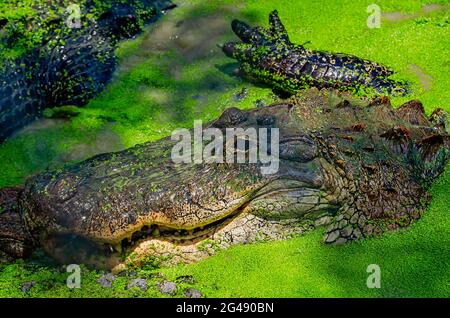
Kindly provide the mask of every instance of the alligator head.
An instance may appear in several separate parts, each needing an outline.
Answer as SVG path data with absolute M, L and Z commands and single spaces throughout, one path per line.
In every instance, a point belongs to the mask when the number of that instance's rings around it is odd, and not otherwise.
M 420 102 L 414 100 L 394 110 L 386 97 L 371 101 L 357 100 L 345 95 L 312 89 L 289 100 L 263 108 L 244 111 L 234 108 L 228 109 L 216 120 L 205 126 L 222 132 L 230 128 L 243 128 L 236 138 L 244 141 L 233 156 L 241 151 L 248 156 L 252 144 L 246 129 L 253 128 L 278 129 L 279 143 L 276 150 L 272 143 L 270 151 L 278 154 L 278 169 L 264 174 L 262 156 L 255 163 L 215 162 L 174 162 L 171 155 L 178 142 L 168 138 L 140 145 L 118 153 L 103 154 L 58 171 L 42 173 L 29 179 L 22 189 L 4 190 L 3 207 L 6 211 L 0 214 L 0 250 L 15 257 L 25 255 L 27 251 L 39 245 L 51 256 L 65 263 L 80 262 L 118 269 L 131 264 L 138 264 L 155 257 L 164 263 L 192 262 L 234 244 L 287 238 L 320 225 L 328 225 L 325 242 L 340 243 L 408 225 L 420 217 L 429 199 L 426 191 L 431 182 L 442 172 L 449 158 L 448 143 L 443 110 L 436 110 L 430 118 L 426 117 Z

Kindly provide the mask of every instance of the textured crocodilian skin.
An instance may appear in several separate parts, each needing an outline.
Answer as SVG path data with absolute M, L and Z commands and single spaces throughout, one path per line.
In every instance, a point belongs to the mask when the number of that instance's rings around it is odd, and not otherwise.
M 232 29 L 242 42 L 234 42 L 226 43 L 222 48 L 225 54 L 241 62 L 241 70 L 243 74 L 257 81 L 262 81 L 283 92 L 293 94 L 297 91 L 307 87 L 328 88 L 332 87 L 342 90 L 361 90 L 384 94 L 406 94 L 406 83 L 387 78 L 394 72 L 384 66 L 352 55 L 308 50 L 304 46 L 291 43 L 286 30 L 281 21 L 276 10 L 269 14 L 269 28 L 257 27 L 251 27 L 244 22 L 237 20 L 233 20 Z
M 280 140 L 279 153 L 279 168 L 276 173 L 263 175 L 260 169 L 263 163 L 174 163 L 170 156 L 175 142 L 168 138 L 139 145 L 121 152 L 100 155 L 61 170 L 42 173 L 30 178 L 22 188 L 13 188 L 1 190 L 0 205 L 4 211 L 0 216 L 0 249 L 5 256 L 24 257 L 34 248 L 40 246 L 51 256 L 63 263 L 74 262 L 92 264 L 117 270 L 156 258 L 164 264 L 196 261 L 231 245 L 265 240 L 284 239 L 321 225 L 328 225 L 325 242 L 338 244 L 406 226 L 420 217 L 430 198 L 426 189 L 443 170 L 449 158 L 448 137 L 444 127 L 445 113 L 438 109 L 427 119 L 420 101 L 412 101 L 394 110 L 387 97 L 370 101 L 358 100 L 345 95 L 313 89 L 286 101 L 263 108 L 244 111 L 232 107 L 207 126 L 223 130 L 227 128 L 278 128 Z
M 38 13 L 34 21 L 30 21 L 30 28 L 43 28 L 48 30 L 48 35 L 44 36 L 42 45 L 14 61 L 7 61 L 0 69 L 0 142 L 7 138 L 16 130 L 28 124 L 40 116 L 45 107 L 56 107 L 66 105 L 83 106 L 104 88 L 111 78 L 116 66 L 115 47 L 118 40 L 136 35 L 144 24 L 159 16 L 161 9 L 170 4 L 169 0 L 109 0 L 102 3 L 103 11 L 96 19 L 88 18 L 94 9 L 100 10 L 97 2 L 87 1 L 81 9 L 81 23 L 79 28 L 73 28 L 66 25 L 67 12 L 51 20 L 47 15 L 49 10 L 59 8 L 58 12 L 64 12 L 63 3 L 47 3 L 33 9 Z M 15 21 L 8 21 L 6 27 L 13 27 Z M 5 41 L 14 39 L 0 39 Z

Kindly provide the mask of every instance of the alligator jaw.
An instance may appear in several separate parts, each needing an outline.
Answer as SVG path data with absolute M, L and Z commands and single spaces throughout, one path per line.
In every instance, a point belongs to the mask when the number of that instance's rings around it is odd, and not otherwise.
M 268 185 L 262 188 L 248 201 L 223 218 L 200 228 L 187 231 L 172 230 L 160 226 L 156 234 L 148 229 L 145 233 L 137 232 L 132 235 L 137 239 L 121 243 L 122 252 L 127 256 L 125 260 L 113 268 L 113 271 L 120 271 L 128 267 L 140 266 L 153 259 L 162 265 L 171 265 L 181 263 L 191 263 L 205 258 L 214 254 L 219 250 L 225 249 L 232 245 L 264 241 L 285 239 L 303 233 L 316 227 L 329 224 L 335 211 L 333 204 L 325 199 L 326 194 L 317 189 L 301 187 L 287 187 L 282 189 Z M 281 199 L 284 193 L 286 199 L 296 193 L 301 195 L 295 199 L 300 199 L 304 206 L 303 210 L 307 211 L 297 215 L 292 215 L 286 218 L 272 217 L 258 214 L 258 207 L 261 202 L 272 203 L 271 198 L 277 197 Z M 308 192 L 316 195 L 317 203 L 308 205 L 307 201 L 312 199 L 307 197 Z M 292 183 L 298 186 L 300 183 Z M 147 235 L 151 232 L 155 235 Z
M 218 225 L 212 225 L 206 228 L 202 234 L 190 238 L 179 236 L 169 236 L 149 237 L 139 241 L 132 247 L 127 249 L 127 258 L 112 268 L 112 272 L 120 272 L 131 267 L 138 267 L 152 260 L 155 263 L 164 266 L 182 263 L 192 263 L 206 258 L 216 253 L 233 245 L 240 244 L 244 244 L 262 241 L 286 239 L 290 237 L 304 233 L 319 225 L 326 225 L 330 223 L 332 218 L 325 213 L 322 217 L 313 222 L 301 222 L 297 219 L 291 219 L 279 221 L 270 221 L 246 212 L 244 208 L 237 211 Z
M 161 257 L 169 249 L 176 251 L 181 247 L 186 250 L 195 251 L 203 241 L 213 238 L 217 233 L 221 233 L 223 229 L 239 217 L 245 205 L 235 209 L 224 217 L 208 224 L 191 229 L 178 229 L 156 224 L 144 225 L 138 230 L 131 233 L 125 238 L 114 242 L 104 242 L 69 233 L 50 235 L 41 238 L 43 250 L 50 256 L 62 264 L 77 263 L 81 263 L 103 269 L 113 269 L 117 271 L 126 267 L 137 261 L 140 263 L 145 261 L 150 257 Z M 192 258 L 191 261 L 203 258 L 209 255 L 200 255 L 196 258 Z M 180 262 L 181 261 L 171 262 L 171 264 Z M 154 247 L 150 251 L 149 246 Z M 189 262 L 190 258 L 185 260 Z M 136 256 L 139 260 L 135 260 Z
M 130 234 L 125 238 L 114 243 L 107 243 L 71 234 L 48 236 L 43 241 L 43 249 L 52 257 L 62 264 L 81 263 L 118 272 L 133 267 L 138 267 L 149 262 L 158 264 L 162 266 L 196 262 L 232 245 L 264 241 L 285 239 L 312 229 L 317 225 L 326 225 L 331 221 L 330 210 L 321 210 L 314 209 L 312 218 L 307 215 L 280 219 L 272 219 L 259 215 L 255 209 L 262 200 L 285 193 L 293 193 L 297 191 L 316 191 L 303 187 L 299 187 L 299 183 L 292 183 L 298 187 L 288 186 L 281 189 L 276 182 L 254 192 L 252 196 L 242 204 L 229 211 L 224 217 L 199 227 L 188 229 L 182 229 L 172 228 L 162 224 L 145 225 Z M 322 209 L 323 205 L 317 207 Z

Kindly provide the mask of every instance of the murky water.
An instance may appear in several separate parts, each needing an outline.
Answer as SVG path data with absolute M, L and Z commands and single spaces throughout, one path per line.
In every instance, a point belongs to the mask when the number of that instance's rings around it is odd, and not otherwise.
M 57 128 L 61 128 L 65 124 L 67 120 L 63 119 L 41 118 L 18 130 L 12 134 L 10 138 L 14 138 L 15 136 L 22 135 L 27 135 L 35 133 L 41 130 Z
M 109 127 L 104 127 L 93 138 L 92 142 L 80 143 L 74 146 L 68 151 L 62 155 L 59 159 L 64 162 L 77 161 L 85 159 L 93 156 L 97 154 L 118 151 L 122 150 L 125 148 L 119 136 L 112 131 Z
M 91 136 L 85 141 L 76 144 L 57 158 L 56 158 L 58 162 L 67 162 L 83 160 L 98 154 L 123 150 L 125 147 L 122 142 L 120 136 L 113 132 L 112 128 L 112 124 L 106 124 L 103 128 L 96 132 L 90 132 Z M 60 119 L 42 118 L 37 120 L 16 132 L 11 138 L 15 136 L 30 136 L 36 134 L 44 130 L 53 131 L 56 133 L 66 125 L 68 120 L 66 119 Z M 37 154 L 42 155 L 46 153 L 46 147 L 52 147 L 52 144 L 43 141 L 37 145 L 40 148 L 38 153 L 29 154 L 32 156 Z M 49 162 L 54 160 L 51 158 L 47 158 Z M 42 159 L 44 158 L 38 158 L 35 160 Z
M 183 15 L 169 14 L 151 26 L 141 37 L 139 47 L 134 51 L 132 56 L 125 57 L 120 62 L 116 75 L 118 77 L 136 68 L 141 64 L 151 59 L 157 58 L 158 64 L 167 66 L 166 75 L 174 82 L 179 84 L 175 91 L 169 93 L 159 88 L 144 86 L 141 93 L 143 97 L 157 103 L 165 110 L 165 114 L 159 113 L 159 119 L 166 121 L 173 121 L 182 120 L 183 115 L 178 113 L 178 109 L 173 106 L 189 104 L 189 100 L 194 102 L 195 112 L 201 112 L 215 93 L 222 93 L 230 89 L 229 84 L 223 77 L 227 70 L 217 70 L 217 64 L 223 65 L 217 61 L 224 58 L 224 54 L 218 45 L 225 42 L 236 38 L 230 27 L 231 18 L 240 17 L 241 6 L 223 6 L 216 10 L 199 13 L 198 5 L 192 5 L 188 2 L 184 2 L 178 5 L 183 11 Z M 185 75 L 190 66 L 196 63 L 203 65 L 209 70 L 194 80 Z
M 228 31 L 229 27 L 229 22 L 225 20 L 223 16 L 216 14 L 196 19 L 174 22 L 176 21 L 167 21 L 161 24 L 160 27 L 155 29 L 156 34 L 148 34 L 144 43 L 144 48 L 153 52 L 170 50 L 174 49 L 178 51 L 183 58 L 187 61 L 191 61 L 202 58 L 208 55 L 213 54 L 217 51 L 216 45 L 219 37 Z
M 162 52 L 175 51 L 182 60 L 173 60 L 174 64 L 174 73 L 176 76 L 176 66 L 190 62 L 223 54 L 217 45 L 224 36 L 234 37 L 230 27 L 230 21 L 226 14 L 237 14 L 239 9 L 236 7 L 228 7 L 224 6 L 220 11 L 198 16 L 198 15 L 181 19 L 169 15 L 151 26 L 145 34 L 140 46 L 133 56 L 124 59 L 119 66 L 119 73 L 130 69 L 146 60 L 150 57 Z
M 121 60 L 114 75 L 115 80 L 148 60 L 161 55 L 161 64 L 170 65 L 169 76 L 181 83 L 183 70 L 192 63 L 198 62 L 203 63 L 214 70 L 214 62 L 208 63 L 218 58 L 223 58 L 223 54 L 217 45 L 222 42 L 224 37 L 230 39 L 234 37 L 230 27 L 230 16 L 239 16 L 239 7 L 223 7 L 216 11 L 199 14 L 195 10 L 199 7 L 190 4 L 187 0 L 178 6 L 192 6 L 192 8 L 183 8 L 187 14 L 176 15 L 174 11 L 170 12 L 164 17 L 155 23 L 149 26 L 139 38 L 131 41 L 138 41 L 139 45 L 132 54 Z M 52 161 L 65 162 L 82 160 L 100 153 L 118 151 L 125 148 L 119 135 L 115 134 L 112 127 L 108 124 L 97 132 L 87 138 L 88 141 L 76 144 L 57 158 L 53 158 Z M 180 84 L 175 93 L 179 105 L 181 100 L 191 99 L 200 105 L 208 103 L 209 91 L 223 92 L 226 88 L 226 84 L 214 72 L 203 79 L 201 83 L 194 83 L 194 87 L 189 89 Z M 163 106 L 166 111 L 158 114 L 155 120 L 168 121 L 172 111 L 173 105 L 177 103 L 173 95 L 166 90 L 145 85 L 141 92 L 143 98 Z M 57 132 L 67 124 L 67 120 L 43 118 L 34 122 L 15 133 L 15 136 L 32 135 L 48 130 Z M 42 147 L 52 147 L 52 145 L 43 142 Z M 164 56 L 168 52 L 176 53 L 174 55 Z
M 448 5 L 432 4 L 428 4 L 423 6 L 421 10 L 415 13 L 407 14 L 409 13 L 403 13 L 398 11 L 390 12 L 383 12 L 382 17 L 386 20 L 390 22 L 398 22 L 411 19 L 415 19 L 433 12 L 446 10 L 450 10 L 450 6 Z
M 412 65 L 409 65 L 408 69 L 415 74 L 418 78 L 422 88 L 427 91 L 429 91 L 432 87 L 433 78 L 432 76 L 427 74 L 418 66 L 414 64 L 410 64 Z

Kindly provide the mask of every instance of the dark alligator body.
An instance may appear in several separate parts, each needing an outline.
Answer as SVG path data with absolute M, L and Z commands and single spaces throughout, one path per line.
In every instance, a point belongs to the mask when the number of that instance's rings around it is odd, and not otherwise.
M 16 130 L 28 124 L 40 116 L 45 108 L 69 105 L 82 106 L 99 93 L 111 79 L 116 66 L 115 49 L 117 42 L 125 38 L 129 38 L 139 33 L 144 25 L 154 21 L 161 15 L 163 10 L 173 6 L 171 2 L 166 0 L 133 0 L 129 1 L 113 0 L 103 1 L 104 8 L 96 19 L 86 18 L 87 14 L 92 12 L 96 9 L 96 2 L 88 0 L 81 9 L 81 28 L 70 28 L 66 22 L 67 16 L 63 15 L 50 21 L 45 20 L 46 6 L 34 8 L 37 13 L 43 16 L 42 21 L 38 20 L 33 22 L 33 28 L 40 28 L 45 22 L 48 29 L 48 35 L 44 36 L 40 47 L 33 49 L 14 61 L 5 61 L 0 71 L 0 142 L 7 138 Z M 14 21 L 5 21 L 3 28 L 14 25 Z M 1 39 L 5 41 L 13 41 L 10 39 Z M 53 4 L 57 6 L 63 4 Z

